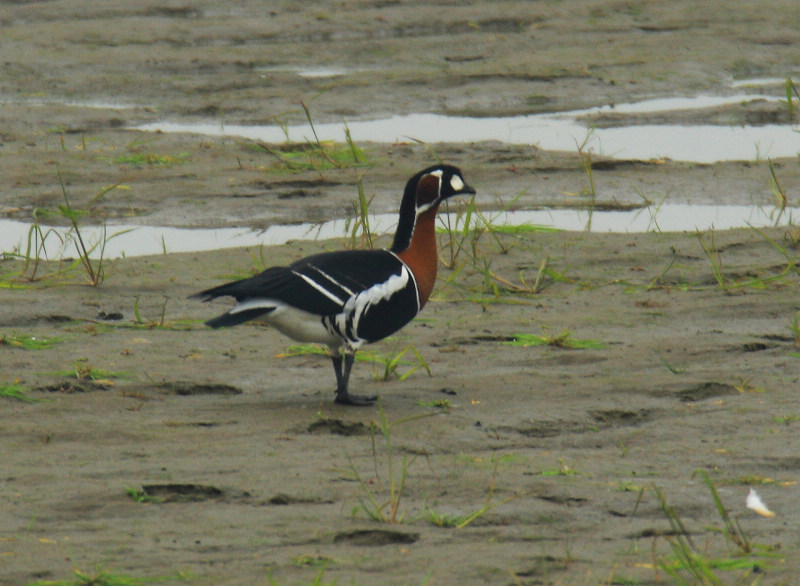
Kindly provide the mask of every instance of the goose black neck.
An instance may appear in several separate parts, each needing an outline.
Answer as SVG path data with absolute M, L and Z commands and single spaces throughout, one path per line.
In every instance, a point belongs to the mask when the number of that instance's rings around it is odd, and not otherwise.
M 422 177 L 439 168 L 439 166 L 431 166 L 419 172 L 410 179 L 406 184 L 400 208 L 398 224 L 390 251 L 397 253 L 407 250 L 410 245 L 416 220 L 416 193 L 417 187 Z
M 404 197 L 401 206 L 397 229 L 394 236 L 393 243 L 390 250 L 395 253 L 403 252 L 409 248 L 416 218 L 415 207 L 415 198 L 413 192 L 411 198 L 407 197 L 407 193 Z

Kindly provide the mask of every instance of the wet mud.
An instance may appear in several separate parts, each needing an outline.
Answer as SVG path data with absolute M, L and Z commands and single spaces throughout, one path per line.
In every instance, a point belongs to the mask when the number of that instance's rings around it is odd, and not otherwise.
M 0 584 L 15 585 L 106 571 L 167 583 L 182 576 L 194 584 L 338 583 L 343 584 L 560 584 L 665 583 L 676 535 L 656 495 L 663 494 L 704 557 L 736 558 L 709 488 L 695 471 L 707 471 L 725 507 L 758 548 L 749 565 L 717 572 L 725 583 L 789 584 L 800 573 L 798 493 L 798 230 L 782 227 L 682 233 L 598 234 L 585 232 L 483 233 L 457 250 L 442 233 L 440 283 L 421 316 L 396 336 L 370 348 L 352 374 L 353 391 L 379 393 L 381 409 L 336 407 L 329 359 L 316 353 L 285 357 L 290 341 L 256 325 L 211 332 L 201 323 L 226 305 L 207 306 L 186 296 L 250 271 L 344 245 L 342 241 L 296 241 L 280 246 L 106 260 L 102 285 L 87 287 L 81 268 L 54 260 L 40 264 L 35 283 L 17 278 L 33 268 L 11 253 L 0 259 L 0 384 L 21 389 L 23 400 L 0 397 Z M 319 123 L 362 120 L 415 112 L 484 117 L 563 111 L 660 97 L 742 93 L 730 80 L 784 77 L 798 70 L 799 8 L 795 2 L 727 2 L 723 8 L 691 2 L 317 3 L 308 7 L 247 2 L 156 5 L 112 2 L 17 2 L 1 6 L 3 72 L 0 78 L 0 214 L 64 228 L 64 191 L 87 224 L 122 222 L 181 227 L 256 226 L 348 217 L 360 176 L 375 213 L 395 212 L 405 179 L 438 157 L 461 167 L 484 210 L 549 206 L 629 206 L 652 202 L 776 205 L 766 159 L 703 164 L 594 158 L 591 178 L 578 154 L 496 142 L 468 143 L 402 141 L 361 144 L 368 166 L 290 172 L 256 142 L 233 137 L 141 132 L 132 127 L 163 120 L 228 124 L 303 123 L 305 103 Z M 770 104 L 745 103 L 717 110 L 593 120 L 599 125 L 652 123 L 791 124 L 787 111 Z M 795 156 L 771 162 L 782 188 L 794 199 L 800 191 L 800 164 Z M 388 362 L 411 343 L 430 368 L 429 376 L 409 352 L 385 381 Z M 776 515 L 764 518 L 744 505 L 751 487 Z M 784 87 L 767 83 L 751 90 L 780 97 Z M 29 336 L 52 343 L 41 349 L 25 347 Z M 545 339 L 542 345 L 520 345 L 531 334 Z

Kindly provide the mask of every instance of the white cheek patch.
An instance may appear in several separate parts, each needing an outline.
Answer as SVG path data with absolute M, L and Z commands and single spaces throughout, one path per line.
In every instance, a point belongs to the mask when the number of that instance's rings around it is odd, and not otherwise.
M 450 181 L 451 186 L 454 191 L 458 192 L 462 190 L 464 186 L 463 180 L 457 175 L 453 175 Z

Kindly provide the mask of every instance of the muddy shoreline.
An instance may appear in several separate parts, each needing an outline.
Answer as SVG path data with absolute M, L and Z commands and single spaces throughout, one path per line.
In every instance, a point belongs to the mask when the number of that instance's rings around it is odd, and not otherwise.
M 799 402 L 797 228 L 785 225 L 762 230 L 626 234 L 547 232 L 472 236 L 458 249 L 442 234 L 440 276 L 432 302 L 412 325 L 367 351 L 353 372 L 353 391 L 379 393 L 382 410 L 335 407 L 329 361 L 315 354 L 286 357 L 291 341 L 257 326 L 211 331 L 201 324 L 226 304 L 203 305 L 186 297 L 237 275 L 345 245 L 342 241 L 296 241 L 280 246 L 107 260 L 101 286 L 86 286 L 83 269 L 52 261 L 39 266 L 35 283 L 18 278 L 33 269 L 11 253 L 0 259 L 0 386 L 18 388 L 23 400 L 0 397 L 0 495 L 0 584 L 8 586 L 110 572 L 167 584 L 182 578 L 193 584 L 339 583 L 370 584 L 551 584 L 672 583 L 665 570 L 676 537 L 657 499 L 659 491 L 679 515 L 703 560 L 747 560 L 731 570 L 714 569 L 723 583 L 791 584 L 800 572 L 797 433 Z M 386 142 L 357 144 L 369 165 L 291 173 L 256 142 L 232 137 L 138 132 L 129 127 L 164 120 L 229 124 L 301 123 L 305 102 L 319 124 L 421 112 L 482 117 L 562 111 L 662 97 L 749 93 L 782 96 L 780 84 L 734 89 L 730 80 L 783 78 L 798 72 L 800 7 L 794 2 L 727 2 L 724 9 L 695 3 L 517 2 L 482 4 L 367 2 L 264 9 L 263 3 L 132 4 L 114 0 L 99 5 L 83 1 L 19 2 L 0 8 L 4 68 L 0 81 L 0 215 L 26 221 L 37 208 L 43 225 L 64 226 L 62 184 L 84 223 L 120 222 L 183 227 L 256 227 L 349 217 L 360 178 L 376 214 L 395 212 L 404 180 L 437 157 L 462 168 L 483 209 L 631 205 L 652 202 L 776 205 L 768 161 L 761 159 L 704 164 L 595 158 L 590 178 L 579 154 L 497 142 L 451 143 Z M 598 124 L 791 124 L 787 111 L 771 102 L 748 102 L 715 110 L 593 120 Z M 699 470 L 706 470 L 724 505 L 757 548 L 746 557 L 717 530 L 724 524 Z M 791 206 L 800 190 L 800 163 L 793 157 L 772 161 Z M 776 516 L 764 518 L 744 505 L 749 490 L 755 488 Z M 425 359 L 430 376 L 409 350 L 395 372 L 386 376 L 388 361 L 410 345 Z M 405 466 L 407 478 L 394 516 L 390 485 Z M 515 345 L 526 336 L 541 336 L 545 345 Z M 391 445 L 380 431 L 382 412 L 389 424 Z

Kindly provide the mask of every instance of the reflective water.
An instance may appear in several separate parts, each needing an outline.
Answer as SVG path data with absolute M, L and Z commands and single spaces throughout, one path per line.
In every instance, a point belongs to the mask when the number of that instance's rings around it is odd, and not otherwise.
M 346 126 L 355 142 L 368 141 L 388 143 L 413 139 L 431 143 L 440 142 L 473 142 L 493 140 L 516 144 L 533 144 L 544 150 L 575 151 L 578 145 L 586 142 L 585 149 L 600 155 L 623 159 L 645 160 L 659 158 L 702 163 L 730 160 L 749 160 L 793 156 L 800 152 L 800 135 L 789 125 L 737 126 L 705 125 L 639 125 L 589 129 L 581 118 L 592 114 L 661 112 L 673 110 L 702 109 L 755 100 L 779 101 L 773 96 L 742 94 L 728 97 L 702 96 L 691 98 L 666 98 L 566 112 L 504 117 L 477 118 L 422 114 L 412 114 L 375 120 L 347 122 Z M 307 124 L 283 128 L 276 125 L 248 126 L 213 123 L 185 123 L 164 121 L 140 126 L 139 130 L 239 136 L 271 143 L 289 141 L 303 141 L 313 138 L 311 127 Z M 337 123 L 315 124 L 314 129 L 320 140 L 344 141 L 345 122 Z
M 120 110 L 131 109 L 142 107 L 131 103 L 96 100 L 78 100 L 46 97 L 25 99 L 9 98 L 4 96 L 0 96 L 0 104 L 5 105 L 23 104 L 33 106 L 43 106 L 56 105 L 69 106 L 78 108 Z
M 368 68 L 358 68 L 336 67 L 323 66 L 310 68 L 301 68 L 285 66 L 271 66 L 267 67 L 257 68 L 257 71 L 270 72 L 278 72 L 293 73 L 301 77 L 308 78 L 317 78 L 336 77 L 364 71 L 368 71 Z
M 689 231 L 753 226 L 760 227 L 774 225 L 776 218 L 775 210 L 752 206 L 666 205 L 629 211 L 593 211 L 566 209 L 552 209 L 486 214 L 494 225 L 513 226 L 532 225 L 567 230 L 603 232 Z M 346 221 L 336 220 L 321 224 L 275 225 L 264 231 L 256 231 L 243 228 L 193 229 L 124 225 L 108 225 L 106 236 L 114 236 L 106 242 L 105 258 L 159 254 L 166 252 L 186 252 L 238 247 L 281 244 L 293 240 L 339 238 L 346 236 Z M 0 220 L 0 252 L 25 252 L 31 224 L 10 220 Z M 57 228 L 45 238 L 45 252 L 39 255 L 54 259 L 77 256 L 74 239 L 70 238 L 66 228 Z M 396 224 L 397 214 L 382 214 L 371 217 L 371 228 L 378 233 L 392 232 Z M 103 237 L 103 228 L 87 226 L 81 229 L 82 236 L 89 246 L 101 242 Z M 783 223 L 800 217 L 800 208 L 787 209 L 780 218 Z M 451 215 L 450 222 L 457 223 L 457 218 Z M 99 257 L 99 250 L 95 250 L 92 256 Z
M 786 83 L 786 78 L 751 78 L 747 79 L 733 80 L 727 85 L 732 88 L 755 88 L 771 86 L 784 86 Z
M 800 151 L 800 134 L 792 126 L 638 125 L 588 130 L 583 120 L 586 116 L 611 113 L 624 114 L 704 109 L 755 100 L 779 101 L 774 96 L 741 94 L 725 97 L 664 98 L 567 112 L 492 118 L 477 118 L 416 114 L 347 124 L 354 141 L 391 142 L 413 138 L 427 142 L 469 142 L 491 140 L 523 144 L 534 144 L 543 149 L 574 151 L 581 142 L 598 154 L 627 159 L 667 158 L 705 163 L 724 160 L 748 160 L 767 157 L 794 156 Z M 495 222 L 506 225 L 534 224 L 562 229 L 622 232 L 702 230 L 772 225 L 775 215 L 760 207 L 663 205 L 656 210 L 586 212 L 560 209 L 518 212 L 497 217 Z M 105 256 L 112 257 L 206 250 L 229 247 L 279 244 L 293 239 L 342 237 L 345 233 L 345 221 L 338 220 L 319 225 L 274 226 L 265 231 L 231 228 L 209 230 L 138 226 L 109 226 L 107 235 L 117 234 L 106 243 Z M 235 135 L 279 144 L 287 140 L 302 141 L 312 136 L 311 126 L 247 126 L 159 122 L 138 127 L 146 131 L 185 132 L 218 135 Z M 0 219 L 0 252 L 24 251 L 30 224 Z M 46 255 L 52 259 L 78 254 L 65 228 L 59 229 L 45 238 Z M 314 125 L 320 140 L 344 140 L 343 123 Z M 784 84 L 782 78 L 732 81 L 731 87 L 763 87 Z M 397 216 L 389 214 L 374 218 L 373 225 L 377 232 L 391 232 Z M 124 103 L 87 102 L 68 102 L 77 107 L 118 109 L 132 107 Z M 346 75 L 353 70 L 297 70 L 296 74 L 308 77 Z M 85 227 L 82 232 L 89 243 L 101 242 L 102 229 Z M 47 100 L 30 100 L 41 105 L 52 103 Z M 799 210 L 789 210 L 797 217 Z

